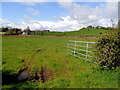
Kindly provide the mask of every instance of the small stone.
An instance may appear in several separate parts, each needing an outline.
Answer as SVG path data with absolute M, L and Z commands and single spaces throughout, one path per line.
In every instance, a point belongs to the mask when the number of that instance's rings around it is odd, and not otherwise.
M 24 69 L 19 71 L 18 81 L 19 81 L 26 80 L 24 81 L 30 80 L 30 75 L 27 69 Z

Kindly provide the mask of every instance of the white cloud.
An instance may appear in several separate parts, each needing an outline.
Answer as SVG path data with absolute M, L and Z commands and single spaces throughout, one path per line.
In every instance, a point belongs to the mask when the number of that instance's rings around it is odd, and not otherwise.
M 27 27 L 28 26 L 31 28 L 29 29 L 36 30 L 43 30 L 48 29 L 54 31 L 70 31 L 77 30 L 83 27 L 85 27 L 89 25 L 98 26 L 111 26 L 111 21 L 109 20 L 113 19 L 114 22 L 117 23 L 118 12 L 118 8 L 117 3 L 113 2 L 106 3 L 102 5 L 100 5 L 94 8 L 88 7 L 90 6 L 85 6 L 75 3 L 70 2 L 68 3 L 59 2 L 60 5 L 64 8 L 70 11 L 71 12 L 70 15 L 63 17 L 53 17 L 53 19 L 57 20 L 56 22 L 50 21 L 45 21 L 35 20 L 30 17 L 25 15 L 23 16 L 25 20 L 26 21 L 24 21 L 17 23 L 13 23 L 6 20 L 4 20 L 0 19 L 0 21 L 4 22 L 4 25 L 8 25 L 14 27 L 18 27 L 23 29 Z M 36 11 L 31 8 L 32 9 L 27 11 L 29 11 L 33 13 L 34 11 Z
M 110 20 L 113 19 L 114 22 L 117 22 L 118 14 L 118 8 L 117 4 L 119 4 L 115 2 L 111 2 L 100 5 L 94 8 L 92 8 L 86 5 L 87 6 L 83 5 L 85 6 L 75 3 L 69 3 L 62 2 L 58 3 L 64 8 L 70 11 L 71 13 L 70 17 L 74 20 L 74 19 L 77 20 L 80 25 L 83 24 L 86 26 L 91 25 L 98 26 L 96 25 L 101 25 L 106 26 L 106 24 L 110 25 L 111 24 Z
M 34 6 L 40 3 L 38 2 L 19 2 L 22 4 L 30 6 Z
M 62 21 L 55 22 L 49 21 L 42 21 L 31 19 L 30 17 L 26 16 L 24 17 L 28 20 L 25 22 L 24 21 L 16 23 L 10 22 L 8 24 L 4 24 L 4 26 L 8 26 L 21 28 L 24 29 L 28 26 L 29 26 L 31 30 L 44 30 L 59 31 L 71 31 L 80 29 L 82 26 L 78 24 L 77 20 L 73 20 L 69 17 L 71 16 L 62 17 Z
M 55 22 L 47 21 L 32 20 L 29 20 L 27 23 L 30 27 L 32 30 L 43 30 L 48 29 L 54 31 L 69 31 L 76 30 L 80 28 L 81 28 L 79 24 L 78 24 L 76 20 L 72 20 L 69 16 L 65 17 L 62 17 L 62 21 Z
M 97 20 L 99 18 L 95 15 L 90 15 L 87 17 L 91 20 Z
M 26 15 L 23 15 L 23 18 L 28 21 L 32 20 L 32 18 Z
M 9 24 L 9 21 L 8 21 L 4 19 L 0 18 L 0 26 L 3 26 Z
M 36 16 L 40 14 L 41 13 L 37 10 L 32 8 L 29 8 L 25 9 L 33 15 L 37 15 Z
M 19 28 L 23 28 L 23 30 L 26 26 L 27 25 L 24 21 L 16 23 L 11 22 L 7 20 L 3 19 L 0 18 L 0 24 L 1 22 L 0 27 L 5 26 L 15 27 Z

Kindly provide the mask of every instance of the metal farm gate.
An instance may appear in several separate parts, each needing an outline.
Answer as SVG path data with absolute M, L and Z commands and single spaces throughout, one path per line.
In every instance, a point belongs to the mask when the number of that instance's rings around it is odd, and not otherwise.
M 93 60 L 92 62 L 93 58 L 95 58 L 94 55 L 94 49 L 95 51 L 94 46 L 96 42 L 92 42 L 80 41 L 69 40 L 68 42 L 67 49 L 67 54 L 69 54 L 75 57 L 77 57 L 83 59 L 83 60 L 95 63 Z

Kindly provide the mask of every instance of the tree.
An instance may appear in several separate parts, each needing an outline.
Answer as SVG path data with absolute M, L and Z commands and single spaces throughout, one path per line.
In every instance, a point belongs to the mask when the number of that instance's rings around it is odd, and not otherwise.
M 23 33 L 21 29 L 19 29 L 18 33 L 19 35 Z
M 91 24 L 90 26 L 87 27 L 88 31 L 93 28 Z
M 10 29 L 7 27 L 2 27 L 2 31 L 1 29 L 2 32 L 6 32 Z
M 13 33 L 18 35 L 19 34 L 23 33 L 22 32 L 22 30 L 18 28 L 13 28 Z
M 91 29 L 92 27 L 93 29 L 92 25 L 89 25 L 87 28 Z
M 8 29 L 7 34 L 8 32 L 11 36 L 14 32 L 13 29 Z
M 30 31 L 29 25 L 26 29 L 24 29 L 23 33 L 24 31 L 26 35 L 30 35 L 31 29 Z

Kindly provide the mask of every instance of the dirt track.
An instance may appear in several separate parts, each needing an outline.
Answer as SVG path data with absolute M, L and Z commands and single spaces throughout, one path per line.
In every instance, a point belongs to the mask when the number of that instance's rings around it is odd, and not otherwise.
M 2 37 L 59 37 L 68 38 L 81 39 L 79 38 L 84 39 L 98 39 L 100 37 L 98 36 L 42 36 L 30 35 L 2 35 Z

